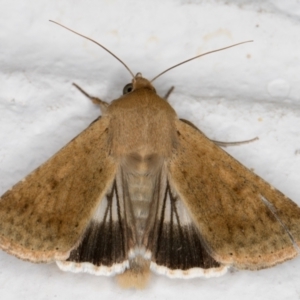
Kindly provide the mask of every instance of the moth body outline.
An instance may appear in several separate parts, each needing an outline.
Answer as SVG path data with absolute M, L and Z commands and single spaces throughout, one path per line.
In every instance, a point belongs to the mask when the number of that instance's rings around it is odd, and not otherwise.
M 0 248 L 22 259 L 38 262 L 56 261 L 61 269 L 76 272 L 86 272 L 98 275 L 119 275 L 120 284 L 127 286 L 143 287 L 147 282 L 150 270 L 172 277 L 208 277 L 223 275 L 229 267 L 254 270 L 270 267 L 294 257 L 298 254 L 300 243 L 300 208 L 293 202 L 245 167 L 220 148 L 189 121 L 181 120 L 167 101 L 157 95 L 152 83 L 138 74 L 132 79 L 132 90 L 124 89 L 129 92 L 109 104 L 101 100 L 88 96 L 102 109 L 102 116 L 56 154 L 2 196 L 0 202 Z

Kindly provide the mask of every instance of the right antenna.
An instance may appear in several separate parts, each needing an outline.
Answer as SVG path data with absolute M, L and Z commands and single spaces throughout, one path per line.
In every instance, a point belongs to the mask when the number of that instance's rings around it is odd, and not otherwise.
M 184 61 L 177 64 L 171 67 L 160 73 L 156 76 L 150 81 L 151 83 L 159 77 L 172 69 L 173 69 L 181 65 L 193 60 L 202 56 L 203 56 L 216 52 L 220 51 L 237 46 L 243 44 L 251 42 L 253 42 L 253 40 L 249 40 L 247 41 L 246 41 L 235 44 L 225 47 L 210 51 L 196 56 Z

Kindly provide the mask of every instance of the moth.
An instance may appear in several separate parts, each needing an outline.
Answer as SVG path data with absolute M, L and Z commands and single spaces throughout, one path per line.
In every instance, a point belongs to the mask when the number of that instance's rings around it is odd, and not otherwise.
M 117 275 L 122 286 L 144 287 L 151 271 L 169 276 L 186 278 L 218 276 L 224 274 L 229 267 L 256 270 L 271 267 L 294 257 L 299 253 L 300 239 L 300 209 L 296 204 L 233 158 L 219 147 L 190 122 L 179 118 L 172 107 L 165 99 L 158 96 L 152 83 L 140 74 L 134 75 L 122 61 L 132 75 L 132 82 L 125 86 L 123 95 L 109 104 L 97 98 L 91 97 L 78 87 L 83 93 L 101 107 L 102 115 L 57 153 L 2 196 L 0 202 L 0 248 L 16 257 L 33 262 L 56 262 L 60 269 L 75 272 L 86 272 L 97 275 Z

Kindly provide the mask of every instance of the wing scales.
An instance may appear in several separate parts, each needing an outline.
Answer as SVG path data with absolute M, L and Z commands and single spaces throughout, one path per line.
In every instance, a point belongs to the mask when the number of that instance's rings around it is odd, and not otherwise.
M 80 239 L 94 212 L 99 202 L 112 183 L 116 170 L 116 165 L 108 155 L 107 142 L 107 131 L 108 121 L 104 118 L 96 121 L 55 155 L 7 192 L 0 199 L 0 248 L 23 259 L 39 262 L 67 258 L 70 251 Z
M 214 259 L 221 263 L 235 266 L 239 268 L 257 269 L 268 267 L 296 256 L 297 252 L 290 237 L 289 232 L 298 245 L 300 240 L 300 208 L 294 203 L 250 171 L 205 137 L 200 131 L 185 123 L 178 121 L 176 125 L 180 144 L 176 153 L 168 166 L 171 176 L 171 180 L 182 200 L 186 206 L 205 243 Z M 282 224 L 278 220 L 267 205 L 262 200 L 262 196 L 275 207 L 276 213 Z
M 172 277 L 187 277 L 219 275 L 225 272 L 228 264 L 240 268 L 257 269 L 271 266 L 297 255 L 300 242 L 300 210 L 298 206 L 236 161 L 206 138 L 200 131 L 178 120 L 177 129 L 179 142 L 178 147 L 168 164 L 163 166 L 155 188 L 153 203 L 143 241 L 146 248 L 137 255 L 145 255 L 144 261 L 148 261 L 151 255 L 151 269 Z M 129 190 L 123 191 L 124 179 L 117 170 L 116 164 L 109 156 L 107 146 L 107 121 L 103 119 L 97 121 L 44 164 L 15 186 L 13 192 L 9 191 L 2 196 L 0 203 L 0 244 L 3 249 L 21 258 L 36 261 L 46 261 L 59 260 L 58 264 L 63 269 L 101 274 L 121 273 L 130 267 L 130 256 L 140 245 L 135 245 L 133 216 L 125 202 L 130 200 Z M 30 189 L 30 195 L 26 192 Z

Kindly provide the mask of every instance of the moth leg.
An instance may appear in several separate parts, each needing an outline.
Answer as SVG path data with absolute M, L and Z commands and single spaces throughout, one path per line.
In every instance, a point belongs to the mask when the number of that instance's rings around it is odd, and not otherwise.
M 243 141 L 229 142 L 218 141 L 210 139 L 208 139 L 217 145 L 217 146 L 224 147 L 231 146 L 235 146 L 243 144 L 246 144 L 255 141 L 259 139 L 260 138 L 256 137 L 255 138 L 248 140 Z M 200 132 L 201 132 L 194 124 L 189 121 L 184 119 L 179 119 L 183 122 L 187 124 Z
M 174 90 L 174 86 L 172 86 L 168 91 L 163 98 L 163 100 L 164 98 L 167 102 L 168 98 L 173 91 Z
M 100 99 L 96 97 L 94 97 L 90 95 L 86 92 L 79 86 L 77 84 L 73 83 L 74 86 L 83 94 L 93 102 L 94 104 L 99 105 L 102 112 L 103 113 L 105 111 L 109 104 L 107 102 L 103 101 Z
M 259 139 L 260 138 L 256 137 L 255 138 L 248 140 L 242 141 L 230 142 L 226 142 L 218 141 L 210 139 L 210 141 L 211 141 L 217 145 L 221 147 L 233 146 L 237 146 L 238 145 L 250 143 Z

